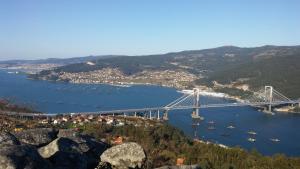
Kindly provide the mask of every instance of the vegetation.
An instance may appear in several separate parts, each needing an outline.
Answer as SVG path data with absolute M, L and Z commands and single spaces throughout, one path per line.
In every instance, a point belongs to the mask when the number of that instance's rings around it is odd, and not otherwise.
M 271 85 L 286 95 L 292 98 L 300 97 L 300 89 L 297 87 L 300 86 L 300 66 L 299 62 L 300 54 L 300 46 L 267 46 L 252 48 L 242 48 L 230 46 L 216 48 L 203 50 L 187 51 L 173 53 L 169 53 L 161 55 L 133 56 L 120 56 L 97 59 L 93 61 L 96 65 L 91 65 L 84 63 L 77 63 L 59 67 L 53 70 L 46 70 L 34 75 L 30 75 L 31 78 L 53 80 L 57 80 L 57 75 L 61 72 L 84 72 L 96 70 L 109 67 L 112 68 L 118 68 L 126 75 L 131 75 L 144 70 L 175 70 L 182 69 L 203 78 L 199 78 L 196 84 L 211 86 L 213 80 L 223 84 L 233 82 L 243 78 L 250 79 L 243 83 L 249 84 L 252 89 L 256 90 L 260 87 L 267 85 Z
M 133 125 L 127 125 L 120 127 L 109 126 L 105 124 L 87 124 L 84 128 L 84 132 L 100 139 L 106 137 L 107 140 L 111 140 L 112 136 L 123 136 L 128 141 L 133 141 L 139 143 L 144 149 L 147 155 L 147 168 L 151 168 L 166 165 L 176 165 L 176 158 L 185 158 L 185 164 L 200 164 L 203 169 L 212 169 L 216 168 L 225 169 L 255 168 L 266 169 L 292 169 L 300 168 L 300 158 L 290 158 L 281 154 L 277 154 L 271 157 L 263 156 L 254 150 L 250 152 L 248 152 L 238 147 L 226 149 L 212 144 L 206 144 L 190 140 L 179 130 L 166 124 L 162 125 L 149 126 L 147 127 L 141 126 L 137 127 Z
M 30 106 L 26 105 L 21 105 L 11 104 L 10 101 L 4 99 L 0 99 L 0 112 L 3 111 L 19 112 L 26 113 L 41 113 L 39 112 L 38 112 L 34 110 Z
M 257 89 L 263 86 L 267 85 L 271 85 L 275 88 L 289 97 L 296 98 L 300 96 L 300 91 L 299 87 L 300 83 L 300 76 L 296 76 L 300 74 L 300 66 L 299 61 L 300 55 L 294 55 L 287 58 L 285 57 L 272 58 L 258 61 L 255 61 L 232 68 L 221 72 L 216 72 L 209 77 L 206 81 L 211 81 L 215 80 L 221 83 L 227 84 L 236 81 L 241 78 L 250 78 L 245 83 L 249 84 L 253 89 Z

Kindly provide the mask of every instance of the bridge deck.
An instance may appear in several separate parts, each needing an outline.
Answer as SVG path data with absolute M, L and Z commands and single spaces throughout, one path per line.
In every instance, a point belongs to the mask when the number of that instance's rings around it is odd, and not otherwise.
M 101 114 L 105 115 L 120 114 L 124 113 L 145 112 L 155 111 L 178 110 L 186 109 L 207 108 L 212 108 L 227 107 L 231 107 L 252 106 L 259 106 L 268 105 L 270 104 L 274 106 L 275 105 L 290 104 L 295 104 L 299 103 L 298 99 L 297 101 L 284 101 L 268 103 L 267 102 L 247 103 L 248 102 L 241 103 L 243 102 L 233 103 L 215 104 L 211 104 L 201 105 L 198 107 L 192 106 L 188 106 L 168 107 L 155 107 L 145 108 L 129 109 L 111 110 L 105 111 L 85 112 L 74 112 L 64 113 L 50 114 L 30 113 L 10 112 L 0 112 L 3 114 L 10 115 L 25 116 L 29 117 L 44 116 L 49 116 L 49 117 L 57 115 L 68 115 L 72 114 L 76 115 L 81 114 Z

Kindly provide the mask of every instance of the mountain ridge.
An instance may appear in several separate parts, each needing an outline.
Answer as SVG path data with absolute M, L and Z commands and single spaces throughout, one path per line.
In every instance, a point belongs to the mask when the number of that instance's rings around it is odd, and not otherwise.
M 44 71 L 30 77 L 37 79 L 57 80 L 59 74 L 63 72 L 72 73 L 96 71 L 106 68 L 118 69 L 123 73 L 128 76 L 134 75 L 144 71 L 163 71 L 167 70 L 188 72 L 198 77 L 197 85 L 213 86 L 212 82 L 216 81 L 225 84 L 235 83 L 239 78 L 249 79 L 240 84 L 250 85 L 250 89 L 256 90 L 260 85 L 271 85 L 282 90 L 280 91 L 288 93 L 289 97 L 300 97 L 300 92 L 297 88 L 300 84 L 300 79 L 298 78 L 300 67 L 298 61 L 300 58 L 300 46 L 277 46 L 268 45 L 259 47 L 244 48 L 233 46 L 225 46 L 209 49 L 185 51 L 154 55 L 134 56 L 121 56 L 97 59 L 92 61 L 92 64 L 87 64 L 86 62 L 71 64 Z M 283 86 L 293 85 L 293 89 Z M 277 73 L 272 74 L 273 71 Z

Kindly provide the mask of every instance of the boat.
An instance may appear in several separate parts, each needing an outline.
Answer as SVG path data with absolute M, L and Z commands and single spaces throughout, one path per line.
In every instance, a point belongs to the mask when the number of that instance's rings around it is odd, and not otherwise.
M 280 140 L 276 138 L 271 138 L 270 140 L 273 142 L 280 142 Z
M 192 126 L 199 126 L 200 125 L 199 121 L 198 123 L 192 123 Z
M 251 135 L 256 135 L 257 133 L 253 131 L 248 131 L 247 133 Z
M 213 121 L 209 121 L 208 124 L 215 124 L 215 122 Z
M 211 130 L 215 130 L 216 128 L 212 126 L 210 126 L 206 129 Z
M 230 129 L 234 129 L 235 127 L 231 125 L 226 128 Z
M 255 142 L 257 140 L 254 138 L 248 138 L 248 141 L 251 142 Z

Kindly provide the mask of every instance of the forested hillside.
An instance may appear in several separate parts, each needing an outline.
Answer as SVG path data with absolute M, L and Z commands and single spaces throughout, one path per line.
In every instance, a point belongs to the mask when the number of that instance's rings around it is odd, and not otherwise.
M 300 85 L 299 71 L 300 65 L 299 61 L 300 57 L 300 46 L 266 46 L 250 48 L 243 48 L 231 46 L 225 46 L 211 49 L 186 51 L 157 55 L 135 56 L 122 56 L 109 58 L 105 58 L 94 60 L 92 64 L 82 63 L 72 64 L 56 68 L 57 69 L 43 71 L 36 75 L 32 75 L 31 78 L 41 79 L 56 80 L 56 74 L 63 72 L 86 72 L 103 69 L 104 68 L 118 68 L 126 75 L 131 75 L 146 70 L 183 70 L 195 75 L 198 77 L 197 83 L 201 85 L 211 85 L 213 81 L 216 81 L 223 84 L 229 84 L 243 78 L 248 80 L 243 81 L 244 84 L 249 84 L 251 89 L 256 90 L 256 89 L 265 85 L 272 85 L 290 97 L 300 97 L 300 90 L 296 88 Z

